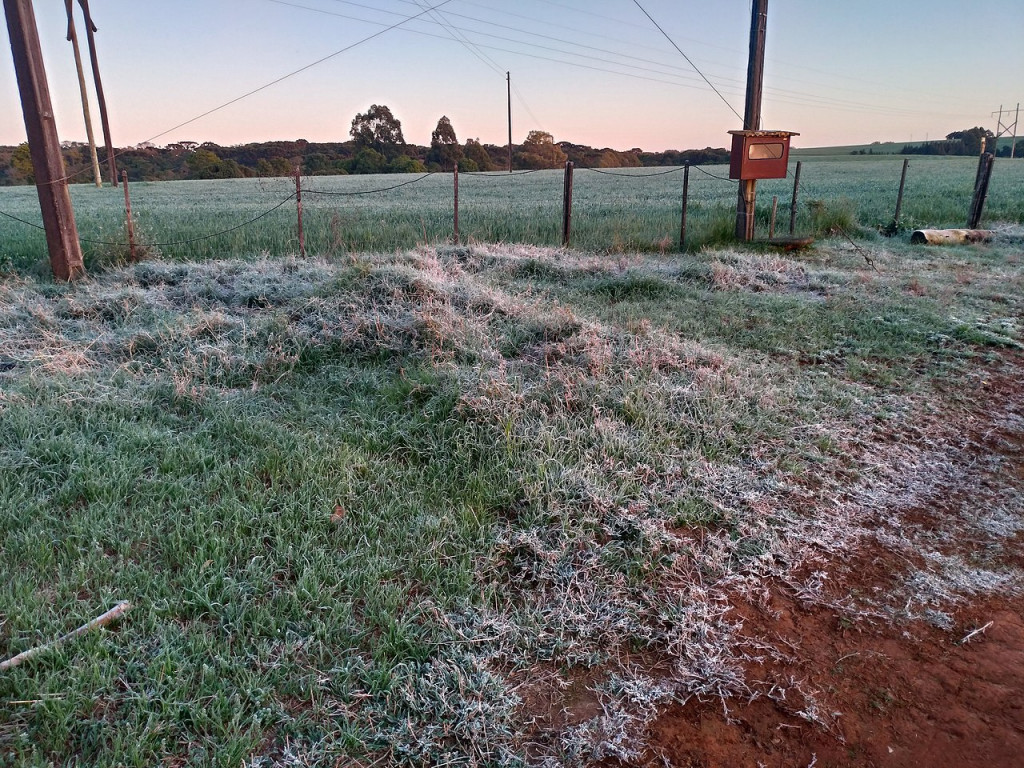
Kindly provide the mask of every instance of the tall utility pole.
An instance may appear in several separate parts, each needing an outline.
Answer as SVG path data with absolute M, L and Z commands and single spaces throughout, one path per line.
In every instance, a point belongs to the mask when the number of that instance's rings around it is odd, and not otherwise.
M 116 188 L 118 184 L 118 177 L 114 151 L 109 124 L 107 108 L 100 72 L 95 38 L 95 34 L 98 30 L 93 21 L 89 6 L 89 0 L 78 0 L 84 12 L 88 45 L 90 50 L 90 57 L 105 143 L 107 154 L 107 160 L 112 186 Z
M 91 113 L 81 54 L 73 12 L 73 0 L 65 0 L 68 24 L 67 40 L 72 43 L 83 107 L 83 112 L 93 169 L 96 188 L 102 188 L 102 176 L 97 155 L 95 139 L 93 131 Z
M 52 107 L 34 12 L 31 0 L 3 0 L 32 161 L 53 273 L 58 280 L 69 281 L 84 273 L 83 259 Z
M 1019 123 L 1019 111 L 1020 105 L 1018 102 L 1016 109 L 1015 119 L 1013 127 L 1013 131 L 1010 157 L 1012 160 L 1015 156 L 1015 148 L 1017 136 L 1017 132 Z
M 508 108 L 508 173 L 512 173 L 512 116 L 512 102 L 511 89 L 510 72 L 507 72 Z
M 768 0 L 753 0 L 746 99 L 743 130 L 754 131 L 760 130 L 765 52 Z M 740 184 L 737 209 L 736 232 L 737 239 L 748 241 L 753 239 L 755 226 L 756 180 L 742 180 Z
M 1017 131 L 1019 120 L 1019 112 L 1020 104 L 1018 103 L 1016 107 L 1014 122 L 1011 124 L 1003 124 L 1003 107 L 1001 105 L 999 110 L 997 128 L 995 136 L 995 141 L 997 145 L 999 138 L 1006 134 L 1012 134 L 1010 157 L 1012 160 L 1015 156 L 1015 150 L 1017 135 Z M 1009 115 L 1009 109 L 1005 110 Z

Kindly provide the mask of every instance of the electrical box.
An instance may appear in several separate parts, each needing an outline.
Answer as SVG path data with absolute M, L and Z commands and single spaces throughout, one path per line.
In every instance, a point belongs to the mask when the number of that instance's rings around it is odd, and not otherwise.
M 730 179 L 749 180 L 785 178 L 787 174 L 791 137 L 800 134 L 786 131 L 735 131 L 728 131 L 733 137 L 730 171 Z

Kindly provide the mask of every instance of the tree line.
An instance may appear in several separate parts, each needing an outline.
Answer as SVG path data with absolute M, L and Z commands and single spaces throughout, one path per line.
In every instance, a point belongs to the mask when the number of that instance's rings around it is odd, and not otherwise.
M 211 142 L 179 141 L 163 147 L 147 145 L 117 150 L 117 164 L 133 180 L 145 181 L 290 176 L 298 166 L 304 176 L 451 171 L 457 163 L 462 172 L 495 171 L 508 169 L 508 145 L 484 144 L 472 137 L 461 143 L 448 116 L 440 117 L 428 147 L 406 143 L 400 122 L 386 105 L 372 105 L 366 112 L 357 114 L 352 121 L 347 142 L 274 141 L 225 147 Z M 726 148 L 648 153 L 638 148 L 622 151 L 554 141 L 552 134 L 542 131 L 530 131 L 523 143 L 512 147 L 513 170 L 535 170 L 561 167 L 569 160 L 582 167 L 608 168 L 727 163 L 730 157 Z M 28 144 L 0 148 L 0 186 L 34 183 Z M 90 180 L 89 146 L 75 142 L 65 142 L 62 148 L 67 171 L 83 182 Z M 97 148 L 101 163 L 107 162 L 105 148 Z
M 996 139 L 993 131 L 980 127 L 975 127 L 968 129 L 952 132 L 946 135 L 945 140 L 932 141 L 919 144 L 909 144 L 903 147 L 900 154 L 954 156 L 976 156 L 980 154 L 983 138 L 990 152 Z M 1011 152 L 1011 145 L 1007 144 L 995 153 L 998 157 L 1009 157 Z

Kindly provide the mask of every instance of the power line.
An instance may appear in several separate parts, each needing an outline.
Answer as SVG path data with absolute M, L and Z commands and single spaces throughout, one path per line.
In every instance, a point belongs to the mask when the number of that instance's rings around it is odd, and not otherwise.
M 432 13 L 431 17 L 436 19 L 446 31 L 448 31 L 453 40 L 459 43 L 494 72 L 500 75 L 505 71 L 492 59 L 481 51 L 471 42 L 453 25 L 449 24 L 441 12 Z M 420 0 L 415 0 L 415 4 L 419 7 L 422 7 Z
M 421 17 L 446 5 L 453 0 L 443 0 L 440 3 L 404 19 L 360 40 L 276 79 L 195 117 L 181 123 L 146 140 L 150 142 L 165 135 L 228 107 L 319 65 L 353 49 Z
M 593 56 L 555 47 L 458 26 L 449 22 L 445 28 L 449 33 L 449 38 L 418 29 L 406 29 L 414 34 L 441 39 L 450 39 L 451 30 L 458 30 L 467 41 L 469 33 L 543 50 L 671 78 L 683 77 L 683 70 L 671 65 L 649 59 L 585 44 L 453 12 L 447 12 L 445 17 L 457 17 L 485 25 L 593 51 L 604 56 Z M 828 106 L 862 113 L 866 111 L 889 115 L 919 115 L 928 114 L 950 117 L 955 116 L 947 112 L 926 112 L 896 107 L 884 107 L 871 103 L 840 99 L 781 88 L 770 88 L 765 91 L 783 95 L 774 101 L 809 106 Z M 471 43 L 479 50 L 486 49 L 627 77 L 683 87 L 696 87 L 687 82 L 645 76 L 601 66 L 590 66 L 562 59 L 540 56 L 528 52 L 479 43 Z M 280 0 L 267 0 L 276 4 L 370 24 L 383 24 L 381 22 Z M 376 9 L 353 0 L 335 0 L 335 2 L 371 10 L 390 15 L 399 15 L 394 11 Z M 654 65 L 663 69 L 656 69 L 607 60 L 609 55 Z M 742 81 L 732 78 L 718 76 L 719 80 L 737 84 L 737 89 L 728 88 L 723 90 L 740 94 Z M 414 0 L 399 0 L 407 4 L 414 4 Z M 437 26 L 439 22 L 426 22 Z M 510 14 L 524 18 L 521 14 Z
M 638 0 L 633 0 L 634 3 L 693 68 L 734 114 L 742 121 L 743 117 L 735 110 L 731 104 L 712 82 L 710 81 L 658 23 L 644 8 Z
M 442 2 L 404 19 L 360 40 L 263 85 L 190 119 L 180 123 L 147 139 L 141 143 L 151 142 L 183 127 L 189 125 L 237 103 L 334 58 L 438 9 L 453 1 L 451 0 L 442 0 Z M 82 174 L 85 170 L 65 176 L 61 181 L 69 181 Z M 123 150 L 116 155 L 122 155 L 128 150 Z

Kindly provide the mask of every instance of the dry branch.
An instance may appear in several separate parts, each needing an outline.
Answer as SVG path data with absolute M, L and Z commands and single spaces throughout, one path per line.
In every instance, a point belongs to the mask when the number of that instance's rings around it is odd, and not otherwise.
M 960 642 L 961 646 L 966 644 L 977 635 L 985 633 L 989 628 L 993 626 L 994 622 L 990 621 L 985 625 L 967 634 Z
M 6 671 L 40 654 L 57 647 L 66 642 L 88 632 L 105 626 L 122 617 L 131 607 L 130 602 L 122 602 L 110 610 L 93 620 L 47 644 L 30 649 L 0 663 L 0 671 Z

